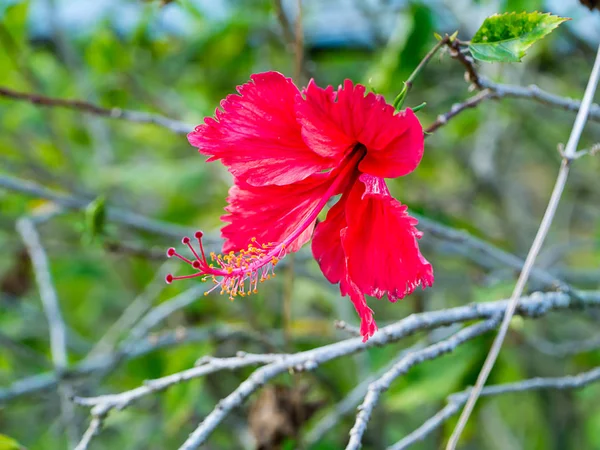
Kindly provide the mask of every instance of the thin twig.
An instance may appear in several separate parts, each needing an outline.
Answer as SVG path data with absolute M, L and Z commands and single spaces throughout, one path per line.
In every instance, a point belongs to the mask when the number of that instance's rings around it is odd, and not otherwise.
M 527 392 L 548 389 L 565 390 L 578 389 L 600 380 L 600 367 L 589 371 L 581 373 L 577 375 L 553 378 L 534 378 L 512 383 L 489 386 L 484 388 L 481 393 L 482 397 L 522 392 Z M 471 389 L 462 392 L 453 394 L 448 397 L 448 404 L 414 431 L 395 444 L 387 448 L 387 450 L 405 450 L 414 444 L 423 440 L 434 431 L 439 428 L 451 417 L 458 413 L 462 407 L 466 402 Z
M 74 450 L 84 450 L 88 449 L 92 439 L 99 434 L 102 427 L 103 421 L 103 416 L 94 416 L 91 421 L 89 426 L 84 433 L 81 439 L 77 445 Z
M 81 362 L 66 370 L 63 374 L 64 379 L 74 380 L 98 374 L 116 366 L 120 362 L 138 358 L 158 350 L 185 344 L 212 340 L 219 342 L 238 338 L 245 341 L 262 342 L 262 338 L 249 330 L 218 325 L 220 326 L 200 327 L 179 329 L 159 334 L 150 335 L 145 339 L 136 343 L 120 347 L 115 353 L 99 355 Z M 15 382 L 8 387 L 0 390 L 0 405 L 19 398 L 56 388 L 59 380 L 55 371 L 34 375 Z M 282 341 L 280 336 L 274 335 L 270 338 Z
M 193 125 L 178 121 L 156 114 L 149 113 L 118 108 L 104 108 L 94 104 L 85 101 L 48 97 L 43 95 L 21 92 L 0 86 L 0 97 L 4 97 L 10 99 L 23 101 L 40 106 L 65 108 L 109 118 L 126 120 L 130 122 L 154 124 L 167 129 L 175 133 L 186 134 L 194 130 Z
M 484 88 L 479 75 L 474 64 L 474 60 L 470 55 L 463 53 L 462 45 L 461 41 L 457 39 L 453 39 L 447 43 L 451 56 L 457 60 L 464 66 L 466 70 L 466 74 L 465 78 L 470 82 L 478 89 L 480 90 Z
M 295 23 L 295 35 L 294 44 L 295 64 L 295 68 L 294 72 L 296 81 L 300 83 L 300 79 L 304 72 L 304 51 L 305 53 L 304 44 L 303 19 L 303 15 L 302 0 L 296 0 L 297 10 L 297 15 Z
M 578 341 L 572 341 L 557 343 L 550 342 L 533 336 L 526 336 L 525 339 L 526 343 L 540 352 L 552 357 L 561 358 L 565 358 L 594 350 L 600 349 L 600 336 L 595 336 L 589 339 Z
M 68 364 L 67 348 L 66 341 L 66 327 L 61 313 L 57 294 L 55 290 L 50 272 L 47 255 L 42 245 L 38 234 L 32 222 L 29 218 L 22 218 L 17 221 L 16 228 L 21 236 L 30 257 L 43 306 L 45 314 L 48 320 L 52 361 L 56 370 L 60 372 L 66 368 Z
M 502 98 L 506 97 L 528 99 L 536 101 L 543 104 L 574 112 L 579 111 L 581 107 L 581 101 L 559 96 L 545 91 L 535 85 L 531 85 L 526 87 L 505 84 L 495 83 L 480 76 L 480 82 L 483 89 L 488 89 L 494 93 L 496 98 Z M 589 120 L 600 121 L 600 105 L 592 103 L 589 107 Z
M 271 363 L 283 358 L 287 355 L 273 354 L 249 354 L 240 352 L 239 356 L 228 358 L 221 358 L 205 357 L 198 366 L 169 376 L 147 381 L 144 385 L 132 390 L 117 394 L 104 395 L 96 397 L 75 397 L 74 402 L 83 406 L 93 407 L 92 415 L 96 416 L 105 414 L 114 408 L 123 409 L 135 401 L 147 395 L 161 391 L 173 385 L 201 377 L 213 373 L 225 370 L 233 371 L 245 367 Z
M 198 301 L 203 295 L 212 285 L 208 283 L 197 284 L 169 300 L 162 303 L 152 309 L 146 314 L 139 321 L 131 330 L 127 339 L 126 343 L 136 342 L 148 334 L 155 326 L 174 313 L 188 306 L 193 303 Z
M 382 393 L 388 389 L 393 381 L 406 373 L 414 366 L 428 360 L 434 359 L 455 350 L 458 346 L 495 328 L 500 321 L 500 315 L 463 329 L 449 338 L 420 350 L 411 351 L 378 379 L 370 384 L 363 402 L 358 408 L 355 424 L 349 432 L 350 438 L 345 450 L 359 450 L 362 446 L 362 438 L 365 432 L 373 410 L 377 404 Z
M 408 349 L 404 349 L 384 367 L 371 376 L 365 379 L 359 384 L 347 395 L 325 416 L 312 428 L 305 438 L 305 443 L 309 446 L 313 445 L 324 437 L 326 433 L 339 423 L 342 417 L 355 411 L 357 407 L 365 396 L 371 383 L 379 379 L 410 352 L 426 348 L 424 339 Z
M 48 322 L 51 354 L 54 370 L 60 380 L 68 365 L 67 340 L 65 323 L 61 313 L 57 294 L 53 282 L 46 253 L 41 243 L 39 236 L 32 220 L 28 218 L 22 218 L 17 221 L 16 228 L 21 236 L 31 260 L 44 311 Z M 61 413 L 63 425 L 67 431 L 70 439 L 77 435 L 76 430 L 72 430 L 75 415 L 73 406 L 69 399 L 72 393 L 70 384 L 64 381 L 58 384 L 58 394 L 60 399 Z
M 413 215 L 419 222 L 418 226 L 420 230 L 425 231 L 431 236 L 443 239 L 445 241 L 454 242 L 463 245 L 468 249 L 479 253 L 517 271 L 522 270 L 525 261 L 519 257 L 494 246 L 487 242 L 472 235 L 464 230 L 458 230 L 442 224 L 417 214 L 413 213 Z M 542 269 L 538 268 L 534 268 L 531 273 L 531 278 L 542 284 L 545 288 L 556 289 L 573 293 L 573 289 L 568 284 Z
M 282 30 L 286 45 L 294 45 L 295 39 L 294 32 L 290 23 L 287 18 L 283 7 L 282 0 L 273 0 L 273 4 L 276 16 Z
M 404 83 L 406 90 L 406 97 L 413 86 L 415 80 L 422 70 L 442 47 L 450 42 L 450 36 L 446 35 L 442 39 L 437 42 L 423 58 Z
M 489 90 L 483 90 L 461 103 L 454 104 L 448 112 L 438 115 L 435 122 L 425 129 L 425 137 L 433 133 L 446 124 L 456 116 L 468 109 L 474 108 L 484 101 L 492 98 L 496 98 L 496 95 Z
M 34 197 L 48 199 L 59 205 L 69 209 L 78 210 L 85 209 L 93 199 L 87 199 L 57 192 L 40 185 L 34 182 L 13 177 L 6 175 L 0 175 L 0 187 L 18 192 Z M 170 237 L 175 237 L 179 238 L 183 235 L 189 234 L 193 234 L 194 230 L 166 222 L 150 219 L 140 214 L 132 213 L 116 207 L 107 207 L 107 219 L 118 222 L 136 229 Z
M 547 208 L 512 295 L 509 306 L 505 312 L 502 324 L 477 380 L 476 384 L 459 419 L 458 423 L 447 445 L 447 450 L 454 450 L 484 385 L 496 361 L 509 327 L 511 320 L 531 271 L 551 225 L 564 189 L 572 160 L 576 152 L 580 137 L 588 117 L 590 108 L 600 77 L 600 47 L 599 45 L 595 61 L 581 105 L 564 152 L 562 164 Z
M 351 325 L 346 322 L 342 320 L 336 320 L 334 323 L 334 327 L 337 329 L 345 331 L 347 333 L 352 336 L 361 336 L 360 330 L 358 327 Z

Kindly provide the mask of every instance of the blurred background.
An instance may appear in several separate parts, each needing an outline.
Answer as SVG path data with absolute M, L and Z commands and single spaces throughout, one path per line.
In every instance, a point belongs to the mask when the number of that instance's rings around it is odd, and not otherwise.
M 27 253 L 14 225 L 19 217 L 31 217 L 43 243 L 66 326 L 71 394 L 96 395 L 134 389 L 144 381 L 189 368 L 202 355 L 229 356 L 238 352 L 294 352 L 321 346 L 349 336 L 332 325 L 337 318 L 358 325 L 352 305 L 327 283 L 305 247 L 256 296 L 231 302 L 218 294 L 202 297 L 203 286 L 193 281 L 164 285 L 164 274 L 179 267 L 165 263 L 164 253 L 189 228 L 217 235 L 231 177 L 220 164 L 207 164 L 182 135 L 164 127 L 96 116 L 61 108 L 46 108 L 0 95 L 0 387 L 13 389 L 47 380 L 52 371 L 47 323 Z M 410 73 L 436 41 L 433 34 L 458 32 L 467 41 L 487 16 L 497 12 L 539 10 L 573 18 L 531 49 L 521 64 L 480 64 L 480 73 L 496 81 L 525 86 L 533 83 L 560 96 L 581 98 L 600 37 L 600 11 L 591 12 L 576 0 L 302 0 L 300 22 L 296 0 L 194 0 L 156 1 L 0 0 L 0 86 L 14 90 L 157 114 L 194 125 L 213 114 L 220 100 L 258 71 L 277 70 L 296 79 L 301 87 L 313 76 L 320 85 L 338 84 L 346 78 L 369 85 L 391 102 Z M 424 160 L 414 173 L 389 183 L 393 194 L 416 213 L 450 227 L 462 229 L 523 258 L 539 225 L 561 161 L 556 144 L 567 140 L 575 114 L 521 99 L 487 101 L 459 116 L 427 139 Z M 311 434 L 321 419 L 356 387 L 420 338 L 416 337 L 324 365 L 313 373 L 284 376 L 229 417 L 208 442 L 211 449 L 255 448 L 254 437 L 267 440 L 263 448 L 339 449 L 344 447 L 355 416 L 354 408 L 318 439 Z M 464 449 L 600 449 L 600 385 L 575 392 L 539 392 L 481 400 L 466 431 Z M 216 403 L 252 372 L 248 369 L 208 376 L 147 397 L 123 411 L 112 413 L 90 449 L 176 449 Z M 488 335 L 462 346 L 456 353 L 416 367 L 386 391 L 365 436 L 364 449 L 384 449 L 417 427 L 443 405 L 446 396 L 473 383 L 494 336 Z M 435 286 L 395 304 L 370 299 L 380 327 L 415 312 L 507 298 L 514 287 L 516 272 L 455 242 L 426 233 L 420 246 L 437 273 Z M 590 157 L 576 162 L 539 265 L 580 289 L 600 288 L 600 159 Z M 571 356 L 555 351 L 555 343 L 597 338 L 599 317 L 582 312 L 554 314 L 539 321 L 516 320 L 489 383 L 581 372 L 600 364 L 600 352 L 594 349 Z M 73 407 L 65 430 L 56 385 L 0 399 L 0 431 L 32 450 L 72 448 L 89 423 L 89 409 Z M 428 104 L 418 115 L 425 126 L 471 95 L 462 66 L 443 51 L 421 72 L 405 105 Z M 456 422 L 452 421 L 414 449 L 436 449 L 447 439 Z M 176 297 L 178 303 L 156 323 L 141 318 Z M 599 122 L 588 124 L 580 148 L 600 142 Z M 104 204 L 118 208 L 122 219 L 105 216 Z M 80 364 L 109 358 L 86 372 Z M 275 438 L 287 426 L 296 437 Z M 303 43 L 294 37 L 299 21 L 303 31 Z M 32 192 L 29 181 L 46 190 Z M 51 201 L 58 192 L 63 202 Z

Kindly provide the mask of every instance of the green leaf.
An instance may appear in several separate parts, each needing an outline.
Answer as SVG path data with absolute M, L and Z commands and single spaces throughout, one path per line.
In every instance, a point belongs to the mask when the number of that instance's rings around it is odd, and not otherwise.
M 538 12 L 528 13 L 518 13 L 496 14 L 486 19 L 471 41 L 469 49 L 474 58 L 487 62 L 520 62 L 526 51 L 530 46 L 551 32 L 563 22 L 570 19 Z
M 20 450 L 24 449 L 17 441 L 3 434 L 0 434 L 0 450 Z
M 106 221 L 106 202 L 104 196 L 99 196 L 87 206 L 85 213 L 86 217 L 86 230 L 90 239 L 93 240 L 95 237 L 104 235 L 104 229 Z
M 396 97 L 393 102 L 393 105 L 396 111 L 397 111 L 401 110 L 408 92 L 408 87 L 406 83 L 404 83 L 403 88 L 399 94 Z

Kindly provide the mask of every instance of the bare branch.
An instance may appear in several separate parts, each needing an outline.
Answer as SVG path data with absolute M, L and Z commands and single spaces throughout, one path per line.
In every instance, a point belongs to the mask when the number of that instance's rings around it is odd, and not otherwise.
M 436 131 L 441 127 L 447 124 L 452 119 L 467 109 L 471 109 L 477 107 L 482 102 L 487 99 L 496 98 L 495 94 L 493 94 L 491 90 L 486 90 L 481 91 L 463 102 L 454 104 L 448 112 L 438 115 L 435 122 L 425 129 L 426 137 Z
M 39 236 L 31 220 L 27 218 L 22 218 L 17 221 L 16 227 L 23 240 L 31 259 L 34 272 L 43 306 L 48 322 L 50 337 L 51 353 L 54 366 L 59 372 L 65 369 L 68 365 L 68 361 L 66 339 L 66 330 L 64 321 L 60 309 L 57 295 L 53 284 L 46 253 L 40 241 Z
M 597 335 L 591 338 L 579 341 L 572 341 L 557 343 L 550 342 L 533 336 L 526 336 L 525 339 L 528 345 L 534 348 L 538 351 L 552 357 L 563 358 L 591 351 L 600 348 L 600 336 Z
M 16 228 L 21 236 L 31 260 L 43 307 L 48 322 L 51 353 L 55 373 L 60 377 L 67 367 L 68 363 L 66 328 L 60 309 L 58 298 L 51 276 L 47 256 L 32 220 L 28 218 L 22 218 L 17 221 Z M 74 424 L 74 410 L 69 398 L 72 394 L 71 386 L 65 382 L 58 384 L 58 393 L 60 400 L 62 422 L 70 437 L 76 436 L 77 432 L 72 428 Z
M 276 16 L 281 28 L 285 41 L 287 45 L 293 45 L 295 42 L 295 38 L 294 31 L 291 24 L 286 15 L 283 7 L 282 0 L 273 0 L 273 4 Z
M 254 354 L 240 353 L 239 356 L 228 358 L 220 358 L 206 357 L 201 360 L 198 366 L 172 375 L 157 379 L 148 381 L 144 385 L 132 390 L 117 394 L 94 397 L 74 397 L 75 403 L 85 406 L 92 407 L 92 415 L 96 417 L 104 415 L 113 408 L 122 409 L 126 407 L 136 400 L 147 395 L 161 391 L 173 385 L 224 370 L 236 370 L 240 368 L 256 365 L 267 364 L 285 358 L 286 355 L 274 354 Z
M 244 402 L 246 398 L 268 381 L 280 374 L 292 370 L 312 370 L 325 362 L 368 349 L 372 347 L 386 345 L 423 330 L 427 330 L 462 322 L 480 319 L 489 319 L 501 314 L 506 308 L 509 301 L 498 301 L 412 315 L 396 323 L 380 329 L 367 343 L 363 343 L 360 337 L 352 338 L 304 352 L 288 355 L 270 355 L 274 361 L 263 367 L 258 369 L 231 394 L 220 402 L 191 435 L 182 448 L 187 449 L 195 448 L 207 439 L 214 430 L 229 413 Z M 586 306 L 600 306 L 600 292 L 581 293 L 576 300 L 561 292 L 549 292 L 543 294 L 539 293 L 523 298 L 518 309 L 519 314 L 529 317 L 539 317 L 553 310 L 561 310 Z M 131 401 L 180 381 L 181 373 L 155 380 L 157 385 L 150 381 L 151 390 L 146 385 L 123 393 L 82 401 L 91 406 L 98 404 L 98 411 L 123 405 L 124 400 Z M 187 379 L 199 376 L 207 370 L 211 373 L 215 370 L 243 367 L 256 363 L 257 359 L 249 359 L 243 356 L 221 360 L 209 359 L 207 368 L 202 366 L 182 372 Z M 213 362 L 222 366 L 209 365 Z M 265 355 L 254 355 L 258 358 Z
M 474 236 L 463 230 L 458 230 L 447 226 L 417 214 L 412 215 L 419 220 L 418 228 L 429 233 L 433 236 L 448 241 L 460 244 L 471 250 L 475 251 L 517 271 L 519 271 L 523 268 L 524 260 L 517 256 L 496 247 Z M 542 269 L 534 268 L 531 273 L 531 277 L 542 284 L 545 288 L 557 288 L 572 293 L 573 291 L 569 285 Z
M 559 96 L 545 91 L 535 85 L 531 85 L 526 87 L 496 83 L 481 77 L 480 80 L 482 88 L 490 90 L 494 93 L 494 98 L 502 98 L 507 97 L 529 99 L 536 101 L 543 104 L 574 112 L 579 110 L 581 106 L 581 102 L 576 100 Z M 589 108 L 589 119 L 595 121 L 600 121 L 600 105 L 596 104 L 591 104 Z
M 489 386 L 484 388 L 481 393 L 482 397 L 500 395 L 505 394 L 549 389 L 562 390 L 578 389 L 600 380 L 600 367 L 577 375 L 553 378 L 534 378 L 513 383 Z M 439 428 L 451 417 L 459 412 L 462 407 L 466 402 L 471 389 L 462 392 L 453 394 L 448 397 L 448 404 L 416 430 L 395 444 L 387 448 L 387 450 L 404 450 L 408 448 L 412 445 L 424 439 L 434 431 Z
M 420 342 L 410 348 L 401 350 L 397 357 L 376 373 L 363 381 L 359 384 L 342 400 L 334 406 L 333 410 L 321 419 L 308 434 L 305 439 L 306 444 L 310 446 L 322 439 L 328 431 L 332 429 L 340 420 L 344 416 L 354 411 L 364 397 L 371 383 L 380 378 L 396 364 L 404 358 L 409 352 L 423 349 L 425 346 L 424 342 Z
M 591 105 L 600 77 L 600 45 L 599 45 L 594 65 L 587 85 L 582 103 L 571 132 L 564 154 L 563 160 L 549 203 L 514 290 L 508 307 L 505 312 L 501 327 L 480 373 L 475 386 L 471 393 L 457 425 L 448 443 L 447 450 L 454 450 L 482 389 L 492 369 L 499 354 L 513 315 L 536 260 L 553 220 L 567 180 L 572 159 L 575 155 L 582 132 L 589 115 Z
M 349 324 L 346 322 L 342 320 L 336 320 L 334 323 L 335 328 L 344 331 L 350 335 L 353 336 L 361 336 L 360 330 L 359 328 Z
M 4 97 L 10 99 L 24 101 L 38 106 L 66 108 L 81 112 L 109 118 L 125 120 L 130 122 L 154 124 L 170 130 L 175 133 L 186 134 L 194 130 L 193 125 L 178 121 L 156 114 L 129 110 L 125 110 L 120 108 L 104 108 L 94 104 L 79 100 L 73 100 L 49 97 L 42 95 L 20 92 L 0 86 L 0 97 Z
M 200 284 L 196 284 L 191 288 L 150 310 L 131 330 L 127 342 L 134 342 L 140 340 L 149 333 L 151 329 L 175 312 L 199 300 L 203 295 L 212 285 L 205 283 Z
M 223 326 L 211 326 L 182 329 L 178 329 L 156 335 L 149 335 L 145 340 L 121 348 L 114 353 L 101 355 L 87 359 L 62 373 L 63 378 L 71 380 L 89 376 L 114 367 L 120 362 L 138 358 L 157 350 L 195 342 L 203 342 L 209 340 L 219 342 L 237 338 L 241 338 L 255 342 L 262 342 L 261 338 L 249 330 L 239 329 Z M 15 382 L 5 389 L 0 389 L 0 404 L 25 396 L 52 389 L 56 387 L 59 381 L 59 376 L 54 372 L 45 372 Z
M 500 314 L 495 317 L 463 329 L 449 338 L 420 350 L 411 351 L 378 379 L 370 384 L 363 402 L 358 408 L 358 412 L 355 423 L 349 433 L 350 438 L 345 450 L 359 450 L 362 446 L 362 438 L 366 429 L 372 413 L 382 393 L 387 390 L 395 379 L 409 371 L 412 367 L 425 361 L 433 359 L 455 350 L 458 346 L 495 328 L 500 321 Z
M 103 417 L 97 416 L 92 418 L 89 426 L 83 435 L 81 439 L 77 445 L 74 450 L 84 450 L 88 449 L 89 445 L 94 437 L 99 434 L 102 427 L 103 421 Z
M 469 81 L 478 89 L 483 89 L 483 85 L 481 83 L 481 78 L 478 73 L 474 64 L 474 61 L 471 55 L 464 53 L 463 43 L 457 39 L 453 39 L 447 43 L 451 56 L 457 60 L 464 66 L 466 70 L 466 74 L 465 78 Z
M 474 108 L 484 101 L 490 99 L 515 98 L 530 99 L 546 105 L 574 112 L 580 110 L 581 102 L 577 100 L 556 95 L 545 91 L 535 85 L 525 87 L 514 85 L 496 83 L 480 75 L 471 56 L 464 53 L 463 43 L 456 39 L 452 41 L 448 39 L 444 42 L 450 50 L 450 55 L 461 63 L 466 69 L 465 79 L 471 82 L 474 88 L 479 89 L 479 93 L 460 103 L 455 104 L 447 113 L 442 114 L 425 130 L 426 136 L 433 133 L 446 124 L 452 119 L 468 109 Z M 600 105 L 592 104 L 589 109 L 589 119 L 600 123 Z
M 31 196 L 50 200 L 68 209 L 79 210 L 86 208 L 92 199 L 87 199 L 57 192 L 40 185 L 34 182 L 13 177 L 6 175 L 0 175 L 0 188 L 4 188 L 22 193 Z M 137 229 L 154 233 L 161 235 L 180 238 L 183 234 L 193 234 L 194 230 L 168 223 L 147 218 L 139 214 L 128 212 L 119 208 L 109 207 L 107 210 L 108 219 Z

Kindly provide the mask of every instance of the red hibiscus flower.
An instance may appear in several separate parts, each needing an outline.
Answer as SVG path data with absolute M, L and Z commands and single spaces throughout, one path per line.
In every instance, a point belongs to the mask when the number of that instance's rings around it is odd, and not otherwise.
M 168 274 L 167 281 L 196 277 L 213 280 L 219 289 L 231 297 L 248 295 L 256 291 L 258 283 L 270 277 L 276 265 L 286 254 L 296 251 L 312 238 L 312 251 L 326 278 L 332 283 L 339 283 L 342 295 L 349 296 L 361 319 L 361 333 L 365 341 L 377 330 L 372 311 L 366 304 L 365 294 L 379 298 L 386 294 L 392 303 L 413 292 L 417 286 L 427 287 L 433 284 L 433 268 L 420 253 L 417 241 L 422 235 L 415 227 L 417 221 L 407 214 L 407 208 L 391 196 L 384 180 L 405 175 L 413 171 L 422 159 L 424 144 L 422 127 L 412 110 L 397 112 L 381 96 L 365 92 L 365 87 L 347 80 L 336 91 L 330 86 L 323 90 L 312 81 L 301 93 L 290 79 L 276 72 L 254 74 L 249 82 L 237 88 L 239 95 L 228 95 L 212 118 L 208 118 L 188 135 L 189 142 L 212 161 L 220 160 L 234 176 L 234 184 L 229 192 L 227 212 L 221 219 L 230 223 L 221 230 L 225 241 L 222 255 L 205 255 L 201 240 L 202 232 L 195 233 L 199 248 L 193 247 L 188 237 L 182 238 L 194 257 L 190 260 L 170 248 L 167 256 L 176 256 L 194 268 L 194 274 L 176 277 Z M 340 198 L 329 211 L 325 220 L 317 224 L 317 217 L 330 198 L 341 194 Z

